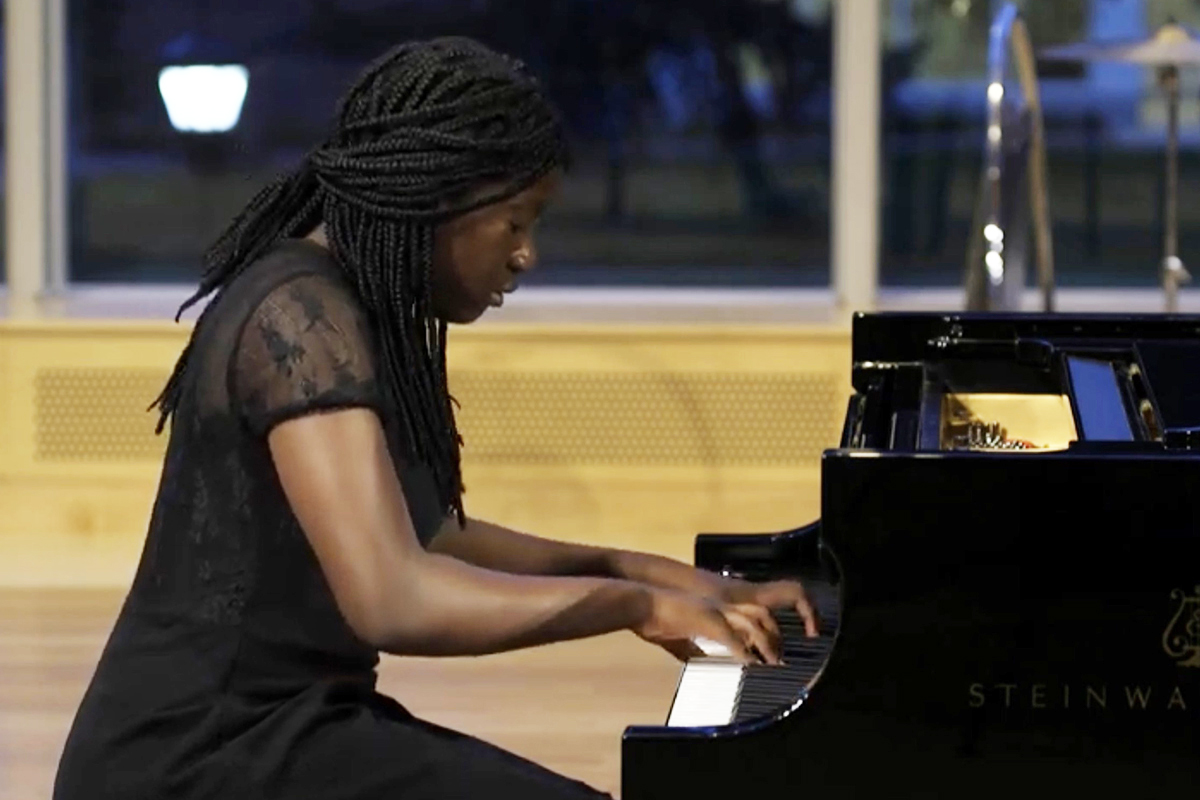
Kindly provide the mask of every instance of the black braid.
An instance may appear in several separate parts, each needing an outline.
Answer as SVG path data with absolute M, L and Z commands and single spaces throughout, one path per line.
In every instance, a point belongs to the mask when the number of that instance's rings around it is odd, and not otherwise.
M 430 295 L 434 226 L 442 220 L 515 195 L 557 166 L 566 166 L 568 156 L 558 115 L 522 64 L 467 38 L 451 37 L 400 45 L 370 65 L 340 104 L 335 132 L 298 170 L 277 180 L 255 196 L 205 254 L 199 290 L 180 307 L 179 313 L 216 290 L 218 298 L 235 277 L 282 239 L 303 236 L 324 221 L 332 254 L 352 282 L 372 321 L 385 386 L 402 411 L 401 422 L 411 449 L 408 457 L 431 466 L 444 507 L 464 519 L 458 433 L 446 373 L 446 323 L 434 317 Z M 155 406 L 160 408 L 159 433 L 177 409 L 192 347 L 189 341 Z M 486 197 L 472 197 L 484 185 L 503 187 Z M 193 334 L 215 302 L 200 317 Z

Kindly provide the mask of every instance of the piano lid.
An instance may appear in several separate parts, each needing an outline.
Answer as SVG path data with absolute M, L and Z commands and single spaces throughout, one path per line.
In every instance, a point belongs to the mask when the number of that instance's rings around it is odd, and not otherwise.
M 860 312 L 854 316 L 852 331 L 852 359 L 854 366 L 915 363 L 938 357 L 978 357 L 1017 358 L 1024 363 L 1035 363 L 1045 359 L 1048 346 L 1098 347 L 1127 346 L 1143 342 L 1200 340 L 1200 315 L 1041 314 L 959 313 Z
M 1200 340 L 1200 316 L 886 313 L 855 315 L 853 333 L 853 382 L 857 393 L 877 392 L 882 375 L 923 374 L 920 420 L 926 423 L 936 419 L 953 420 L 955 413 L 972 424 L 963 432 L 936 434 L 924 424 L 919 449 L 944 449 L 948 441 L 989 439 L 989 430 L 979 429 L 978 420 L 1013 420 L 1011 433 L 1003 440 L 1035 441 L 1039 450 L 1057 450 L 1083 443 L 1176 449 L 1200 448 Z M 1029 419 L 1048 429 L 1022 436 Z M 893 390 L 898 413 L 905 414 L 899 394 Z M 1064 420 L 1068 399 L 1073 420 Z M 995 406 L 1004 413 L 976 411 Z M 934 415 L 932 400 L 941 406 Z

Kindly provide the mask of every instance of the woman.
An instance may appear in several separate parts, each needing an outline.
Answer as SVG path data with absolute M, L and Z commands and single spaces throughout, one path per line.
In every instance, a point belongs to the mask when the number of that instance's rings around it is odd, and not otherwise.
M 723 643 L 742 659 L 776 660 L 778 631 L 766 607 L 794 604 L 816 628 L 799 584 L 753 585 L 729 581 L 661 557 L 551 542 L 466 517 L 461 498 L 459 448 L 445 371 L 446 325 L 474 321 L 534 265 L 533 226 L 556 190 L 567 157 L 557 116 L 522 66 L 471 41 L 457 38 L 402 45 L 371 66 L 343 102 L 334 134 L 295 171 L 257 195 L 210 251 L 197 299 L 215 292 L 158 403 L 172 425 L 160 488 L 138 572 L 72 727 L 59 768 L 55 800 L 162 798 L 590 798 L 599 793 L 477 740 L 423 722 L 374 690 L 378 653 L 457 656 L 490 653 L 626 629 L 685 658 L 699 636 Z

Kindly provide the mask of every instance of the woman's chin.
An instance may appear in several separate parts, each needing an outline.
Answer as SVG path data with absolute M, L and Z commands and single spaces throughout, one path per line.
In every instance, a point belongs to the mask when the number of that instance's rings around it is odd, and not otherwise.
M 477 320 L 491 308 L 491 303 L 481 305 L 477 304 L 471 307 L 458 307 L 450 311 L 437 314 L 438 318 L 450 324 L 468 324 Z

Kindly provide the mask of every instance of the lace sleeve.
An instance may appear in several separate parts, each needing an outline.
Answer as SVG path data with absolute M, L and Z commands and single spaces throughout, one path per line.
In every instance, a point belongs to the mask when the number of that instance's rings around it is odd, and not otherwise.
M 382 413 L 380 393 L 376 378 L 370 332 L 365 313 L 348 287 L 325 275 L 308 274 L 288 280 L 273 289 L 248 317 L 234 352 L 232 368 L 233 399 L 243 420 L 256 435 L 265 435 L 272 427 L 288 419 L 324 410 L 353 407 L 371 407 Z

